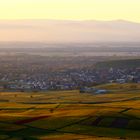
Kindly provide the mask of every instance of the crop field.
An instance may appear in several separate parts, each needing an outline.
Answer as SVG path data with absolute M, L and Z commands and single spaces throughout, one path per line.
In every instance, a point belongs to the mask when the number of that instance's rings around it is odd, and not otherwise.
M 105 94 L 98 94 L 78 93 L 80 92 L 75 90 L 71 91 L 59 91 L 37 92 L 0 92 L 0 140 L 117 140 L 121 139 L 136 140 L 140 140 L 140 85 L 136 84 L 107 84 L 103 85 L 97 86 L 98 88 L 111 90 L 110 92 Z

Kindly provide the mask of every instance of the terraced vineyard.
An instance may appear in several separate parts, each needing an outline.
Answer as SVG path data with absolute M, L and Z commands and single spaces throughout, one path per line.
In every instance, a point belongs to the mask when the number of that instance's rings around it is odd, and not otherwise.
M 109 84 L 105 85 L 98 86 L 98 88 L 108 89 L 110 92 L 106 94 L 80 94 L 79 91 L 67 91 L 49 92 L 43 93 L 39 92 L 33 93 L 24 93 L 10 92 L 0 93 L 0 140 L 97 140 L 109 140 L 126 139 L 139 140 L 140 138 L 140 85 L 136 84 Z

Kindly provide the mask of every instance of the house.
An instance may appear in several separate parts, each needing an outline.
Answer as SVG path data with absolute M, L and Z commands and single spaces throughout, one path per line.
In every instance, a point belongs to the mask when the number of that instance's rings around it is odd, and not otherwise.
M 98 89 L 91 87 L 93 88 L 86 87 L 82 87 L 84 88 L 80 88 L 80 93 L 93 93 Z
M 94 93 L 99 94 L 107 93 L 108 91 L 103 89 L 99 89 Z
M 99 89 L 92 87 L 91 88 L 87 87 L 84 87 L 80 89 L 80 93 L 87 93 L 100 94 L 107 93 L 109 91 L 104 89 Z
M 116 82 L 122 84 L 126 82 L 126 80 L 124 79 L 116 79 Z

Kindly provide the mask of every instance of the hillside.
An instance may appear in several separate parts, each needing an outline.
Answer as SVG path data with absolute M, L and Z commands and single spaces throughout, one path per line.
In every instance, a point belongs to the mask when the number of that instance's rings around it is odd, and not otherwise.
M 112 68 L 110 67 L 115 68 L 136 68 L 140 67 L 140 59 L 133 59 L 129 60 L 118 60 L 108 61 L 100 62 L 96 64 L 96 68 Z
M 137 140 L 140 139 L 140 93 L 140 84 L 107 84 L 98 86 L 98 88 L 104 89 L 108 89 L 111 91 L 107 94 L 81 94 L 77 91 L 60 91 L 52 92 L 54 91 L 43 93 L 39 92 L 35 93 L 33 92 L 27 93 L 13 92 L 1 92 L 0 95 L 1 100 L 0 103 L 0 139 L 3 140 L 43 140 L 60 140 L 64 139 L 69 140 L 91 140 L 95 139 L 100 140 L 106 140 L 133 139 Z

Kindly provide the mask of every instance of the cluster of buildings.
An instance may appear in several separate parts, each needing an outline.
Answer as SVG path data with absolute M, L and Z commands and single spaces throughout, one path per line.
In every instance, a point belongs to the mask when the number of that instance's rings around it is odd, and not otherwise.
M 113 68 L 103 69 L 98 69 L 85 68 L 81 69 L 71 69 L 65 70 L 49 72 L 41 71 L 37 73 L 24 72 L 24 74 L 19 74 L 21 73 L 15 75 L 11 73 L 4 74 L 0 73 L 0 89 L 15 90 L 33 90 L 38 91 L 43 90 L 41 91 L 54 90 L 65 90 L 80 89 L 80 88 L 93 86 L 97 84 L 108 83 L 115 83 L 113 82 L 122 83 L 127 83 L 129 82 L 140 83 L 140 68 L 128 69 Z M 104 91 L 98 91 L 101 92 L 106 92 Z
M 80 93 L 91 93 L 98 94 L 109 93 L 109 91 L 105 89 L 100 89 L 92 87 L 81 87 L 80 89 Z

